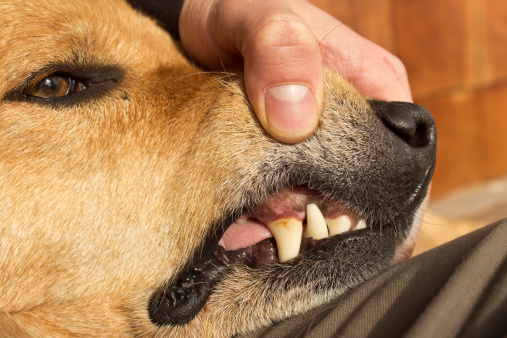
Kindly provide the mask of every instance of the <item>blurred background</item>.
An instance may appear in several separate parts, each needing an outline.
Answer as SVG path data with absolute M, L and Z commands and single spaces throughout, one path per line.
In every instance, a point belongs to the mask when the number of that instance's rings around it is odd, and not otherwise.
M 417 254 L 501 218 L 507 217 L 507 1 L 503 0 L 310 0 L 315 4 L 334 16 L 363 36 L 380 45 L 400 58 L 406 66 L 415 102 L 428 108 L 436 120 L 438 133 L 437 165 L 433 179 L 432 198 L 425 217 L 419 243 L 415 250 Z

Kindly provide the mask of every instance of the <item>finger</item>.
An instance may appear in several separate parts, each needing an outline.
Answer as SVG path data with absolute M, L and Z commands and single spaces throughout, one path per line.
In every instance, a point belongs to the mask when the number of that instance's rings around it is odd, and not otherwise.
M 368 97 L 389 101 L 412 101 L 411 91 L 406 71 L 400 60 L 381 47 L 365 39 L 347 27 L 343 26 L 340 39 L 330 39 L 330 42 L 321 44 L 321 49 L 326 64 L 334 65 L 338 65 L 337 70 L 344 76 L 364 95 Z M 336 49 L 336 44 L 340 44 L 345 49 L 348 43 L 354 45 L 346 55 Z M 354 38 L 354 42 L 350 41 Z
M 324 64 L 340 73 L 356 86 L 361 93 L 369 97 L 391 101 L 413 101 L 407 75 L 405 68 L 399 59 L 384 49 L 361 36 L 327 13 L 305 1 L 294 1 L 293 6 L 295 12 L 308 22 L 312 23 L 311 28 L 319 43 Z
M 217 67 L 218 60 L 226 66 L 235 62 L 234 55 L 241 55 L 244 60 L 244 72 L 245 84 L 248 97 L 260 122 L 268 133 L 278 140 L 287 143 L 295 143 L 307 138 L 317 128 L 323 99 L 323 76 L 322 63 L 319 46 L 310 28 L 302 18 L 295 14 L 290 6 L 282 1 L 248 1 L 222 0 L 219 5 L 211 10 L 211 18 L 207 25 L 207 29 L 213 40 L 213 44 L 201 44 L 200 48 L 206 48 L 214 54 L 206 53 L 211 60 L 202 60 L 206 65 Z
M 223 18 L 224 22 L 220 22 L 222 19 L 213 14 L 216 10 L 218 1 L 206 0 L 185 0 L 182 7 L 179 20 L 179 29 L 181 42 L 186 52 L 191 59 L 197 63 L 210 69 L 220 70 L 224 67 L 239 66 L 243 61 L 233 41 L 229 41 L 228 32 L 223 26 L 232 26 L 231 19 Z
M 242 47 L 245 60 L 245 83 L 248 96 L 260 121 L 268 132 L 277 140 L 288 143 L 298 142 L 310 136 L 318 126 L 319 116 L 323 98 L 323 74 L 321 57 L 318 44 L 309 28 L 303 20 L 290 11 L 279 11 L 275 10 L 257 22 L 255 32 L 251 39 L 246 40 Z

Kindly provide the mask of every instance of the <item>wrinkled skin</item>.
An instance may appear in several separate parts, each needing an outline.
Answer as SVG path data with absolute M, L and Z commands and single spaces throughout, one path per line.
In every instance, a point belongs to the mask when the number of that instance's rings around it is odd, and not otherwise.
M 434 134 L 419 153 L 388 128 L 377 110 L 339 75 L 326 71 L 325 103 L 319 128 L 307 141 L 294 145 L 279 144 L 263 131 L 245 97 L 241 74 L 205 73 L 187 61 L 165 31 L 121 1 L 48 1 L 41 5 L 8 0 L 0 3 L 1 38 L 0 43 L 0 191 L 0 325 L 6 336 L 111 336 L 134 335 L 229 336 L 296 315 L 318 305 L 371 277 L 410 251 L 434 163 Z M 173 326 L 154 322 L 147 311 L 151 297 L 214 249 L 228 222 L 272 194 L 293 185 L 307 185 L 327 198 L 341 202 L 372 226 L 360 235 L 334 240 L 286 263 L 255 267 L 238 264 L 224 268 L 202 306 L 196 309 L 190 321 Z M 86 89 L 63 97 L 48 99 L 29 96 L 46 76 L 63 73 L 84 82 Z

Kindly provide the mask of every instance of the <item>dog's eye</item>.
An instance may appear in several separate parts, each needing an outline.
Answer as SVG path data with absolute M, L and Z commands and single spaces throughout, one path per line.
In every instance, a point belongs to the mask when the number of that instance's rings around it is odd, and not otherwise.
M 28 90 L 26 94 L 30 96 L 45 98 L 54 98 L 61 97 L 76 93 L 86 89 L 86 87 L 84 83 L 71 77 L 67 75 L 61 75 L 57 74 L 46 77 L 39 82 L 32 88 Z

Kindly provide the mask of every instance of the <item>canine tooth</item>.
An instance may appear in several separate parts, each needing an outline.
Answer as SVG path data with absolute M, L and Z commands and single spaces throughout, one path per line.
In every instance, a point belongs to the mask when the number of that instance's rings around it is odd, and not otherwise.
M 306 208 L 307 225 L 304 236 L 307 237 L 311 237 L 317 240 L 328 237 L 328 229 L 324 217 L 321 212 L 317 205 L 313 204 L 308 204 Z
M 366 227 L 366 221 L 364 219 L 360 219 L 358 222 L 356 227 L 355 230 L 365 229 Z
M 350 219 L 351 218 L 346 215 L 342 215 L 337 218 L 333 219 L 326 218 L 326 222 L 328 226 L 329 230 L 329 235 L 332 236 L 346 232 L 350 230 L 352 224 Z
M 303 226 L 301 221 L 295 218 L 283 218 L 270 222 L 267 224 L 275 239 L 277 245 L 279 261 L 284 262 L 297 256 L 299 253 L 301 242 Z

